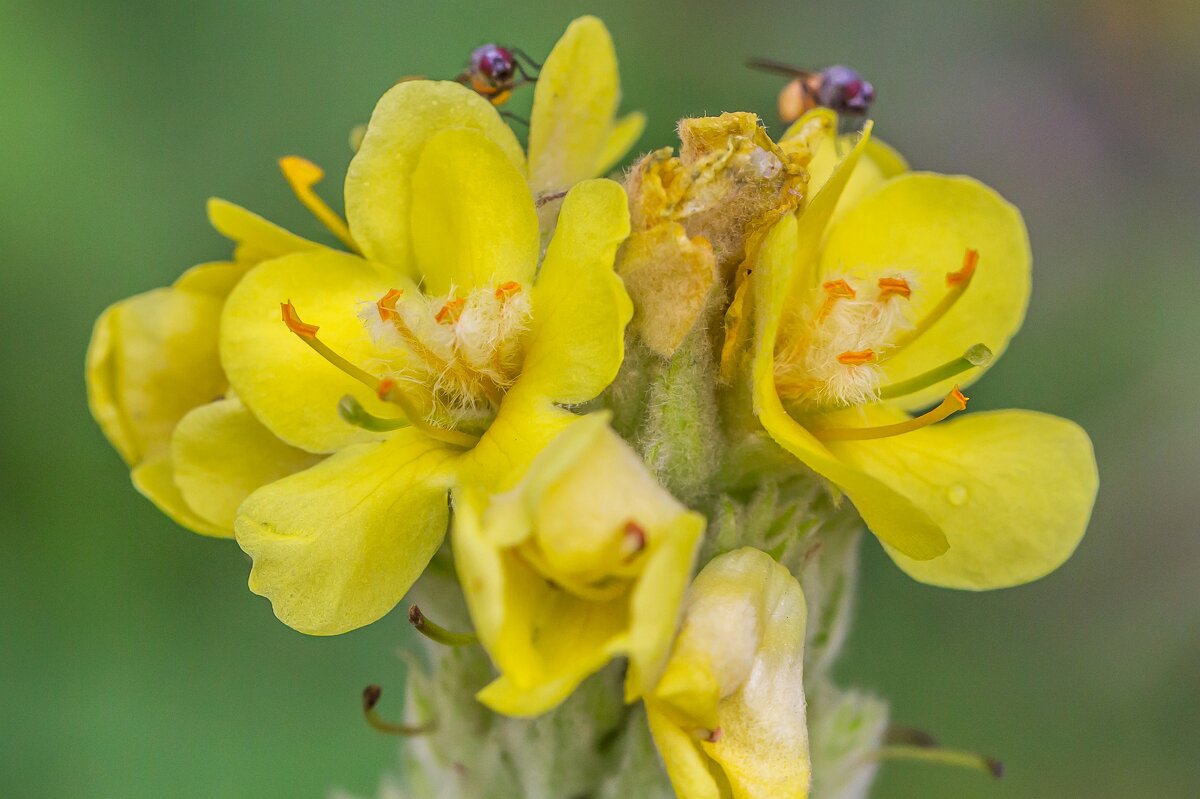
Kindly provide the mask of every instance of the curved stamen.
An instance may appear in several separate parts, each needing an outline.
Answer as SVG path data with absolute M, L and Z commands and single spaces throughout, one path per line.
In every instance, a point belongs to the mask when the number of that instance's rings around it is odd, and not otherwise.
M 894 342 L 892 353 L 897 352 L 910 344 L 926 332 L 948 312 L 961 297 L 968 287 L 974 275 L 979 258 L 978 250 L 968 249 L 965 253 L 962 267 L 959 271 L 946 274 L 946 280 L 948 288 L 947 292 L 934 308 L 929 311 L 913 328 L 901 336 Z
M 880 748 L 876 755 L 877 759 L 882 760 L 886 759 L 920 761 L 956 766 L 981 771 L 998 779 L 1004 776 L 1004 767 L 1001 761 L 972 752 L 915 745 L 888 745 Z
M 419 632 L 433 641 L 449 646 L 460 646 L 478 643 L 478 637 L 473 633 L 460 633 L 451 631 L 428 619 L 415 603 L 409 607 L 408 616 L 410 624 Z
M 885 438 L 910 432 L 941 421 L 955 413 L 966 408 L 968 399 L 956 386 L 937 407 L 920 416 L 899 423 L 872 427 L 815 429 L 811 432 L 820 441 L 836 441 L 867 440 Z
M 351 395 L 344 395 L 339 402 L 337 408 L 338 414 L 343 420 L 350 424 L 372 432 L 387 432 L 409 426 L 408 420 L 403 418 L 388 419 L 376 416 L 366 411 L 356 398 Z
M 377 730 L 382 732 L 409 737 L 424 734 L 432 731 L 435 725 L 430 723 L 419 725 L 398 724 L 384 721 L 378 715 L 376 707 L 381 697 L 382 691 L 378 685 L 369 685 L 363 690 L 362 699 L 364 717 L 368 724 Z
M 879 398 L 884 400 L 892 399 L 910 394 L 946 380 L 970 369 L 986 365 L 992 359 L 992 351 L 983 344 L 976 344 L 968 349 L 963 355 L 907 380 L 885 386 L 879 390 Z
M 290 301 L 281 303 L 282 318 L 288 329 L 326 360 L 345 373 L 378 393 L 380 385 L 380 380 L 334 351 L 317 337 L 319 326 L 308 324 L 301 320 L 294 306 Z
M 286 180 L 300 201 L 325 227 L 354 253 L 361 254 L 361 250 L 353 238 L 345 221 L 323 200 L 314 192 L 313 187 L 323 179 L 325 173 L 320 167 L 306 159 L 296 156 L 287 156 L 279 159 L 279 165 Z
M 379 378 L 367 372 L 334 351 L 317 337 L 318 326 L 305 323 L 299 317 L 294 306 L 289 302 L 281 303 L 282 317 L 284 322 L 292 332 L 326 360 L 349 376 L 369 387 L 383 400 L 393 402 L 401 408 L 411 425 L 433 438 L 458 447 L 472 448 L 479 441 L 477 437 L 454 430 L 437 427 L 425 421 L 424 416 L 402 392 L 393 380 Z

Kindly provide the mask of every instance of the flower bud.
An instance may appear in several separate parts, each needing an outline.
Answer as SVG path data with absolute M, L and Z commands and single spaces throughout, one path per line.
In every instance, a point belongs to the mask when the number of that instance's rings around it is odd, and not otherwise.
M 716 799 L 733 795 L 745 799 L 802 799 L 809 794 L 810 767 L 803 681 L 803 650 L 807 609 L 799 583 L 786 569 L 760 550 L 742 548 L 714 558 L 695 578 L 685 598 L 682 625 L 662 679 L 646 700 L 649 725 L 676 792 L 683 799 Z

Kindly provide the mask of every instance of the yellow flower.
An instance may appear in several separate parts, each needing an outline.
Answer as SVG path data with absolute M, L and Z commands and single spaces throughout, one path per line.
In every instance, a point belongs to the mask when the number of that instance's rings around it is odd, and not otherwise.
M 992 356 L 1000 354 L 1023 320 L 1030 287 L 1030 254 L 1020 213 L 990 189 L 969 178 L 903 172 L 902 160 L 869 157 L 863 177 L 856 170 L 870 141 L 869 125 L 856 147 L 811 188 L 821 187 L 798 218 L 784 218 L 770 234 L 754 272 L 756 316 L 753 374 L 755 412 L 778 444 L 843 490 L 901 568 L 924 583 L 979 590 L 1022 583 L 1050 573 L 1071 554 L 1085 530 L 1098 483 L 1088 435 L 1070 421 L 1027 411 L 983 412 L 933 426 L 967 404 L 959 389 L 978 377 Z M 908 414 L 941 400 L 933 409 L 913 418 Z
M 612 267 L 616 248 L 628 233 L 627 201 L 619 185 L 605 179 L 580 182 L 566 195 L 553 239 L 539 268 L 538 216 L 524 174 L 525 156 L 513 134 L 488 102 L 456 83 L 415 81 L 398 84 L 379 101 L 348 173 L 345 198 L 348 226 L 329 221 L 361 256 L 322 249 L 265 261 L 250 272 L 230 295 L 221 320 L 220 358 L 237 396 L 274 435 L 296 448 L 332 456 L 307 470 L 259 489 L 241 505 L 235 527 L 238 542 L 253 559 L 250 588 L 271 599 L 277 617 L 300 631 L 330 635 L 370 623 L 392 609 L 440 546 L 448 521 L 447 490 L 456 477 L 488 489 L 508 489 L 543 445 L 576 416 L 557 406 L 591 400 L 607 386 L 619 368 L 631 305 Z M 227 457 L 232 464 L 242 457 L 243 445 L 230 439 Z
M 479 638 L 501 674 L 479 693 L 479 699 L 497 712 L 520 716 L 539 715 L 562 701 L 582 680 L 616 656 L 627 655 L 626 698 L 632 702 L 656 682 L 675 627 L 676 612 L 688 580 L 704 524 L 703 516 L 688 511 L 656 482 L 637 454 L 607 426 L 607 414 L 594 414 L 572 424 L 542 451 L 519 484 L 507 493 L 491 496 L 467 486 L 456 490 L 453 541 L 456 566 Z
M 661 681 L 645 699 L 649 727 L 679 799 L 803 799 L 809 794 L 810 766 L 803 683 L 803 650 L 807 609 L 800 585 L 786 569 L 760 550 L 744 548 L 716 557 L 696 576 L 685 597 L 682 624 Z
M 234 398 L 222 399 L 228 385 L 218 358 L 218 321 L 226 296 L 251 266 L 261 260 L 317 246 L 225 201 L 211 200 L 208 211 L 215 227 L 237 244 L 234 261 L 201 264 L 184 273 L 172 286 L 157 289 L 114 303 L 97 320 L 86 358 L 86 379 L 90 409 L 104 433 L 130 467 L 134 485 L 174 521 L 200 534 L 231 538 L 235 508 L 252 489 L 312 464 L 312 456 L 276 441 Z M 215 481 L 208 465 L 207 433 L 213 426 L 238 428 L 246 441 L 256 441 L 238 473 Z
M 613 168 L 639 139 L 645 127 L 645 116 L 637 111 L 616 119 L 620 96 L 619 77 L 616 55 L 610 34 L 600 20 L 590 15 L 574 19 L 546 59 L 537 78 L 530 122 L 528 153 L 528 181 L 534 194 L 565 190 L 579 181 L 601 175 Z

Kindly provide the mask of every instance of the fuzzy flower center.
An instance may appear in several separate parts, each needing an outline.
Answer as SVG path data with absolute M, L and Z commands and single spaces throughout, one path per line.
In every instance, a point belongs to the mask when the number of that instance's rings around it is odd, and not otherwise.
M 776 379 L 780 394 L 809 407 L 845 407 L 862 404 L 877 399 L 883 375 L 881 363 L 895 346 L 900 333 L 914 327 L 907 315 L 913 290 L 912 277 L 895 274 L 868 280 L 856 280 L 846 277 L 829 280 L 823 284 L 819 302 L 793 321 L 791 336 L 776 356 Z
M 520 373 L 523 355 L 523 339 L 530 326 L 531 306 L 528 292 L 515 282 L 509 281 L 493 287 L 479 287 L 461 295 L 452 288 L 445 296 L 429 296 L 419 292 L 390 291 L 373 304 L 365 305 L 359 314 L 375 345 L 376 357 L 367 365 L 370 370 L 421 400 L 430 420 L 454 427 L 475 427 L 489 420 Z
M 885 367 L 887 359 L 921 336 L 957 302 L 970 283 L 978 262 L 978 252 L 967 250 L 961 269 L 946 275 L 946 292 L 921 319 L 912 319 L 913 298 L 922 291 L 912 275 L 885 272 L 865 278 L 833 277 L 822 284 L 812 303 L 786 318 L 775 354 L 775 383 L 781 398 L 801 413 L 852 407 L 913 393 L 988 362 L 992 352 L 981 343 L 971 347 L 961 356 L 913 378 L 887 385 Z M 874 429 L 823 430 L 816 433 L 823 440 L 863 439 L 897 434 L 938 421 L 965 407 L 967 399 L 956 387 L 937 408 L 918 418 L 916 427 L 907 423 Z

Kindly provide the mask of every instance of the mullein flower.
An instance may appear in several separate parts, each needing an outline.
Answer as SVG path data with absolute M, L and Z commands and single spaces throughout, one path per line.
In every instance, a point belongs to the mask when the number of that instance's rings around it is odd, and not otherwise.
M 236 244 L 233 260 L 197 265 L 183 274 L 171 287 L 158 288 L 113 304 L 98 317 L 87 353 L 85 374 L 90 408 L 105 435 L 129 466 L 134 486 L 174 521 L 195 532 L 216 537 L 232 537 L 235 506 L 253 489 L 312 464 L 313 456 L 277 441 L 233 398 L 223 398 L 228 384 L 218 357 L 218 322 L 226 297 L 243 275 L 259 261 L 317 246 L 223 200 L 209 201 L 209 216 L 214 226 Z M 242 439 L 259 442 L 233 479 L 212 480 L 210 467 L 214 429 L 238 427 Z
M 645 127 L 645 115 L 636 111 L 618 119 L 616 115 L 620 97 L 619 75 L 615 50 L 608 30 L 597 17 L 585 16 L 572 21 L 543 63 L 536 82 L 530 124 L 527 165 L 528 182 L 535 195 L 562 191 L 582 180 L 602 175 L 615 166 L 637 142 Z
M 509 491 L 492 497 L 468 484 L 456 490 L 453 541 L 456 567 L 479 638 L 501 674 L 478 694 L 481 701 L 498 712 L 521 716 L 540 714 L 561 702 L 582 680 L 616 656 L 629 656 L 625 693 L 627 702 L 638 698 L 657 681 L 675 626 L 678 609 L 704 527 L 703 517 L 686 509 L 658 484 L 633 449 L 607 426 L 607 414 L 593 414 L 573 424 L 540 452 L 521 481 Z
M 644 698 L 649 726 L 679 799 L 803 799 L 809 794 L 810 768 L 803 676 L 806 605 L 800 585 L 788 570 L 757 549 L 743 548 L 716 557 L 703 568 L 691 584 L 685 597 L 681 627 L 659 684 Z
M 981 589 L 1025 583 L 1052 571 L 1070 555 L 1085 530 L 1096 490 L 1095 462 L 1087 435 L 1070 421 L 1022 410 L 980 413 L 935 425 L 967 406 L 960 388 L 977 378 L 992 358 L 1002 352 L 1023 319 L 1030 288 L 1030 257 L 1025 229 L 1019 213 L 990 189 L 969 178 L 920 173 L 887 177 L 884 171 L 859 183 L 855 200 L 846 209 L 838 205 L 870 139 L 869 125 L 857 145 L 836 167 L 799 217 L 785 217 L 771 232 L 754 271 L 755 297 L 754 405 L 760 421 L 775 441 L 844 492 L 899 566 L 920 581 L 944 586 Z M 936 407 L 914 417 L 909 414 L 936 402 Z
M 250 271 L 231 294 L 221 318 L 221 360 L 236 395 L 275 436 L 294 447 L 329 457 L 312 468 L 256 490 L 241 506 L 235 526 L 238 542 L 253 559 L 250 588 L 271 599 L 277 616 L 298 630 L 315 634 L 340 633 L 378 619 L 398 602 L 440 545 L 448 522 L 447 491 L 456 478 L 489 489 L 507 489 L 542 446 L 576 416 L 557 406 L 588 401 L 603 391 L 619 368 L 631 305 L 612 267 L 616 248 L 628 233 L 628 214 L 621 186 L 605 179 L 580 182 L 566 196 L 546 255 L 539 268 L 539 225 L 519 143 L 491 105 L 457 83 L 412 81 L 396 85 L 379 101 L 346 179 L 347 223 L 328 221 L 353 253 L 321 249 L 267 261 Z

